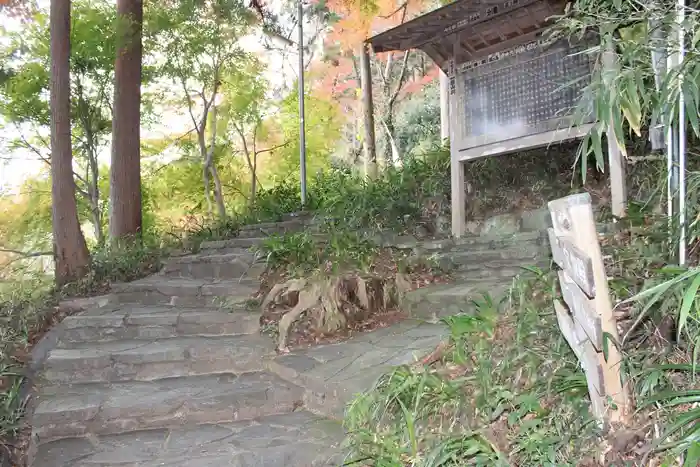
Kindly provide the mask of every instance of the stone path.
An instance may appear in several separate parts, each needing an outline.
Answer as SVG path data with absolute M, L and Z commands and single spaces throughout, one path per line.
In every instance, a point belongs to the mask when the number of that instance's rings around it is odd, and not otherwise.
M 35 348 L 35 365 L 40 371 L 30 409 L 33 429 L 30 467 L 152 467 L 261 466 L 308 467 L 342 465 L 342 412 L 354 394 L 368 389 L 380 375 L 393 366 L 412 362 L 417 356 L 434 347 L 445 335 L 444 327 L 413 318 L 388 328 L 360 335 L 347 342 L 320 346 L 276 356 L 272 342 L 259 334 L 259 313 L 248 310 L 245 302 L 257 288 L 256 278 L 263 268 L 246 249 L 274 229 L 287 231 L 302 227 L 298 220 L 246 229 L 238 239 L 210 244 L 198 254 L 172 259 L 159 275 L 115 287 L 112 295 L 74 302 L 83 312 L 67 318 Z M 499 244 L 490 241 L 412 245 L 417 254 L 435 253 L 439 259 L 459 262 L 462 282 L 476 281 L 479 285 L 508 283 L 515 262 L 529 261 L 518 251 L 537 256 L 538 235 L 522 241 Z M 445 313 L 460 311 L 474 290 L 456 285 L 414 292 L 408 302 L 417 317 L 435 318 L 443 314 L 438 308 L 447 303 Z M 467 251 L 480 258 L 478 268 L 470 267 L 474 259 Z M 487 274 L 481 272 L 491 264 L 494 268 Z

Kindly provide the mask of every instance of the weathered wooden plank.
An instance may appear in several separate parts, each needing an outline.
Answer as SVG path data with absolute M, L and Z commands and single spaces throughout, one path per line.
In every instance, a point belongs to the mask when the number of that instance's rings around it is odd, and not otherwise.
M 554 304 L 555 311 L 560 330 L 574 352 L 580 360 L 583 355 L 583 343 L 585 340 L 581 340 L 575 328 L 575 324 L 567 309 L 559 300 L 555 299 Z
M 591 258 L 584 252 L 574 245 L 572 241 L 565 237 L 556 236 L 554 229 L 550 228 L 548 231 L 553 258 L 556 264 L 560 266 L 585 293 L 589 298 L 594 298 L 596 293 L 595 282 L 593 272 L 593 266 Z
M 590 194 L 586 193 L 581 193 L 550 201 L 548 205 L 552 218 L 552 224 L 557 236 L 567 235 L 571 232 L 573 225 L 573 220 L 570 212 L 572 208 L 586 207 L 590 208 L 592 205 Z
M 582 358 L 580 358 L 581 366 L 586 376 L 590 400 L 591 398 L 591 411 L 596 418 L 601 419 L 606 415 L 607 395 L 606 391 L 607 389 L 604 383 L 605 376 L 605 372 L 600 362 L 599 355 L 588 341 L 583 342 Z
M 559 271 L 559 280 L 563 298 L 574 318 L 577 321 L 586 337 L 597 351 L 602 351 L 602 343 L 603 337 L 601 319 L 596 310 L 594 300 L 589 299 L 568 274 L 566 271 Z
M 581 339 L 576 329 L 577 326 L 566 308 L 560 301 L 555 299 L 554 304 L 555 311 L 560 329 L 562 333 L 576 355 L 585 374 L 589 391 L 589 395 L 591 400 L 591 410 L 596 418 L 601 419 L 605 414 L 606 397 L 604 379 L 605 375 L 602 366 L 600 365 L 598 353 L 588 339 Z
M 549 205 L 553 228 L 549 233 L 555 258 L 564 271 L 560 276 L 564 298 L 572 309 L 573 318 L 559 301 L 555 306 L 562 331 L 575 346 L 577 356 L 586 373 L 587 382 L 592 404 L 592 412 L 599 419 L 606 419 L 612 422 L 626 422 L 631 412 L 629 389 L 622 381 L 620 374 L 621 354 L 615 345 L 608 346 L 607 359 L 594 345 L 602 348 L 603 334 L 609 334 L 613 340 L 619 339 L 609 294 L 607 278 L 597 233 L 590 197 L 586 192 L 551 201 Z M 591 283 L 595 286 L 591 289 L 583 286 Z M 588 261 L 577 261 L 577 259 L 588 258 Z M 608 399 L 612 401 L 612 405 L 607 404 Z

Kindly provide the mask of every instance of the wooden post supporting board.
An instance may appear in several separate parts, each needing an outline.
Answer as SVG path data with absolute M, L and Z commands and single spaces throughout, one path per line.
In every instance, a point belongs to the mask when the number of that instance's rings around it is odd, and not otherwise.
M 611 193 L 611 209 L 614 216 L 621 218 L 626 216 L 627 206 L 626 165 L 626 160 L 619 146 L 617 140 L 620 135 L 616 135 L 614 127 L 611 122 L 607 129 L 607 143 L 609 166 Z M 612 76 L 619 76 L 617 61 L 617 57 L 613 44 L 605 44 L 602 56 L 602 61 L 604 69 L 604 79 L 608 84 L 612 80 Z
M 624 421 L 629 412 L 629 394 L 621 381 L 620 368 L 621 356 L 615 344 L 619 339 L 609 294 L 607 280 L 595 224 L 590 195 L 583 193 L 551 201 L 549 205 L 553 228 L 548 229 L 554 262 L 561 268 L 559 275 L 562 297 L 567 306 L 555 299 L 554 305 L 560 329 L 577 356 L 586 375 L 592 406 L 593 415 L 598 419 L 613 422 Z M 604 342 L 609 337 L 615 342 Z

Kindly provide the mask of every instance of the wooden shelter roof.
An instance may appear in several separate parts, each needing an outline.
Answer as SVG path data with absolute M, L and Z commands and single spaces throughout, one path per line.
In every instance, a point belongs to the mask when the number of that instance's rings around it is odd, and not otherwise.
M 453 3 L 435 10 L 375 36 L 368 40 L 375 52 L 379 53 L 399 50 L 420 49 L 430 56 L 441 69 L 447 72 L 447 61 L 453 54 L 455 37 L 460 46 L 461 55 L 456 57 L 457 63 L 476 59 L 494 52 L 516 46 L 533 39 L 546 25 L 548 19 L 553 15 L 562 13 L 565 0 L 458 0 Z

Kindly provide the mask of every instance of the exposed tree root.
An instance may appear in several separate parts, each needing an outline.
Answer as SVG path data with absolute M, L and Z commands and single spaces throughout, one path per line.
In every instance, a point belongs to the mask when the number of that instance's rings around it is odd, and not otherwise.
M 288 352 L 288 342 L 290 329 L 301 316 L 308 313 L 313 317 L 315 328 L 324 333 L 331 333 L 339 330 L 351 323 L 361 322 L 374 313 L 386 311 L 399 306 L 404 296 L 411 288 L 411 283 L 402 273 L 389 277 L 381 277 L 369 275 L 361 276 L 356 273 L 339 276 L 307 279 L 293 279 L 274 286 L 263 300 L 261 307 L 263 312 L 270 308 L 290 308 L 280 319 L 277 351 Z

